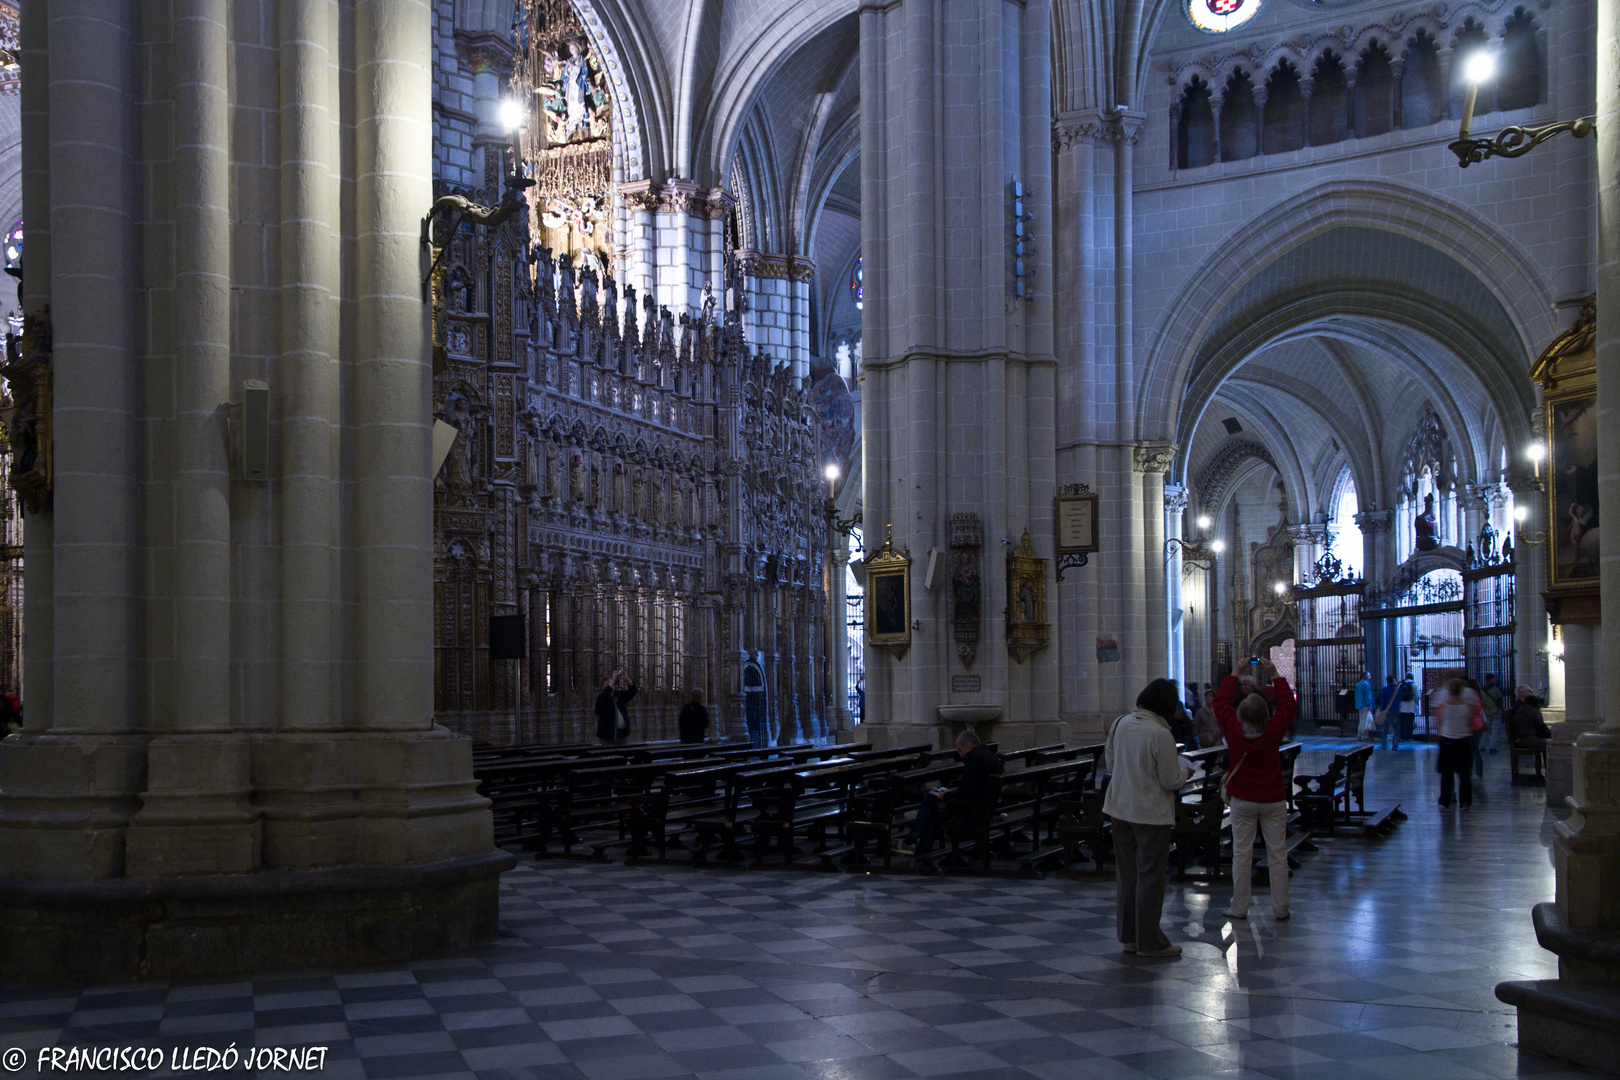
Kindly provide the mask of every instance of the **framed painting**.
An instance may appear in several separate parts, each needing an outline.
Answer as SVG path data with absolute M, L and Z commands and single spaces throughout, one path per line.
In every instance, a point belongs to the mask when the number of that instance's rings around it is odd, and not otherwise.
M 890 647 L 909 647 L 912 621 L 910 604 L 911 562 L 908 552 L 894 549 L 891 534 L 878 552 L 866 560 L 865 608 L 867 641 L 872 645 Z
M 1546 402 L 1550 465 L 1547 479 L 1549 536 L 1551 548 L 1551 587 L 1599 579 L 1599 499 L 1597 469 L 1596 391 L 1582 391 Z

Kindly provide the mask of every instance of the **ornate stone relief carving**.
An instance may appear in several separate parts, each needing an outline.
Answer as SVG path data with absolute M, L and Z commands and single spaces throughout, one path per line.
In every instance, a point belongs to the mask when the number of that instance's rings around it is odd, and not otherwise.
M 979 514 L 968 512 L 953 515 L 951 521 L 950 557 L 951 617 L 954 640 L 959 657 L 965 666 L 971 667 L 976 658 L 982 619 L 982 592 L 981 567 L 982 529 Z

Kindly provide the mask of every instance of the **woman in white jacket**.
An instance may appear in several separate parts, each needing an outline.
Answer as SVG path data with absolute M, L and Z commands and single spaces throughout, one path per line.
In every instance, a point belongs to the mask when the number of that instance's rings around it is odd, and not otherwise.
M 1175 819 L 1176 793 L 1192 774 L 1180 756 L 1167 719 L 1179 705 L 1175 682 L 1156 678 L 1138 696 L 1135 709 L 1112 723 L 1105 746 L 1104 762 L 1111 775 L 1104 800 L 1103 812 L 1111 818 L 1116 864 L 1117 902 L 1117 933 L 1125 951 L 1144 957 L 1179 957 L 1182 947 L 1170 943 L 1160 926 L 1167 876 L 1170 839 Z

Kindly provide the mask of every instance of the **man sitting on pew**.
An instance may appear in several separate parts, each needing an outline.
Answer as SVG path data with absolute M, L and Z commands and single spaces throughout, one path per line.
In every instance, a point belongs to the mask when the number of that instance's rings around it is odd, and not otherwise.
M 1520 685 L 1517 689 L 1517 703 L 1510 708 L 1505 715 L 1511 745 L 1523 748 L 1544 748 L 1550 739 L 1551 733 L 1540 710 L 1540 702 L 1529 685 Z
M 968 811 L 975 803 L 988 798 L 991 777 L 1003 772 L 1003 764 L 999 756 L 983 745 L 975 732 L 966 731 L 956 739 L 956 750 L 963 764 L 962 776 L 956 787 L 936 789 L 925 794 L 915 817 L 906 843 L 896 845 L 896 850 L 905 855 L 926 856 L 932 852 L 943 807 L 947 819 Z

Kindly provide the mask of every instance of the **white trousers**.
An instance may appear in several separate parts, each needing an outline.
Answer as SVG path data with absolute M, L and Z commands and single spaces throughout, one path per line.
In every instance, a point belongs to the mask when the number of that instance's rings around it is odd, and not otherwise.
M 1289 910 L 1289 876 L 1285 839 L 1286 835 L 1287 805 L 1285 801 L 1259 803 L 1233 798 L 1230 804 L 1230 818 L 1233 840 L 1233 897 L 1230 908 L 1234 913 L 1246 915 L 1251 902 L 1251 883 L 1254 842 L 1258 825 L 1264 837 L 1270 874 L 1270 887 L 1273 910 L 1279 915 Z

